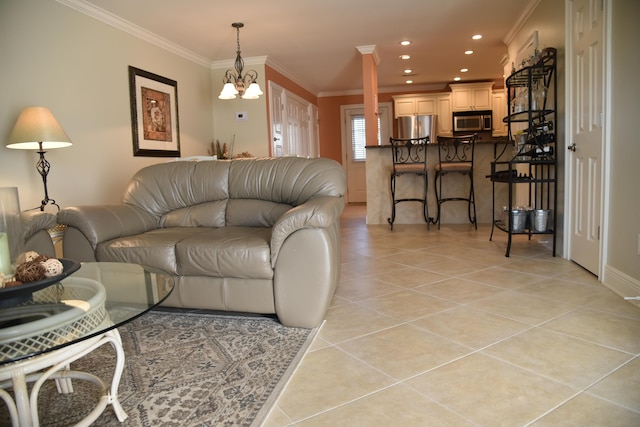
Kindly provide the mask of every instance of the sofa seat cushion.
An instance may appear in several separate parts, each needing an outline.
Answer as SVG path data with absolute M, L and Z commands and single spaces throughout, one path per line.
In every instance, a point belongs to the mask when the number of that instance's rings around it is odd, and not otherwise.
M 194 227 L 178 227 L 174 228 L 162 228 L 135 235 L 113 239 L 99 244 L 96 249 L 96 260 L 106 262 L 114 262 L 135 263 L 155 267 L 172 274 L 179 275 L 179 269 L 176 256 L 176 245 L 184 239 L 202 232 L 202 229 Z
M 257 227 L 225 227 L 217 228 L 195 227 L 175 227 L 158 229 L 132 236 L 124 237 L 101 243 L 96 251 L 98 261 L 106 261 L 142 264 L 158 268 L 175 275 L 190 276 L 229 277 L 253 279 L 273 279 L 273 270 L 270 263 L 271 254 L 270 250 L 271 228 Z
M 218 228 L 203 228 L 200 233 L 189 235 L 176 244 L 176 252 L 180 274 L 186 276 L 205 276 L 256 279 L 273 279 L 273 271 L 270 261 L 271 254 L 270 243 L 272 229 L 264 227 L 227 227 Z

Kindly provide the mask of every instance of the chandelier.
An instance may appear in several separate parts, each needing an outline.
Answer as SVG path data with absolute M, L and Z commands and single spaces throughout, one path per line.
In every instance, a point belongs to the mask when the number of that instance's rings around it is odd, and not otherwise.
M 236 95 L 240 95 L 242 99 L 258 99 L 263 93 L 256 81 L 258 77 L 257 71 L 251 70 L 247 70 L 243 76 L 244 62 L 241 56 L 239 32 L 244 25 L 244 23 L 232 23 L 232 27 L 236 28 L 237 34 L 237 55 L 235 61 L 234 70 L 230 69 L 226 71 L 223 80 L 224 85 L 218 99 L 235 99 Z

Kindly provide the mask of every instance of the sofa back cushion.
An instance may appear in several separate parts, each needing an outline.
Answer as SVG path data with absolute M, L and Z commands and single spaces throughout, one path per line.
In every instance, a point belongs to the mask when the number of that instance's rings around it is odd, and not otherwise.
M 192 207 L 209 202 L 224 201 L 228 200 L 228 182 L 229 162 L 208 161 L 198 162 L 177 161 L 152 165 L 139 170 L 130 181 L 123 197 L 123 203 L 137 206 L 137 207 L 154 215 L 158 220 L 170 212 Z M 220 213 L 213 211 L 211 215 L 216 216 Z M 218 207 L 224 211 L 224 205 Z M 177 221 L 174 217 L 171 221 Z M 190 211 L 183 211 L 185 214 Z
M 123 198 L 124 203 L 134 205 L 154 215 L 160 227 L 197 227 L 248 226 L 271 227 L 284 212 L 317 196 L 342 196 L 346 190 L 343 168 L 334 160 L 287 157 L 286 158 L 242 159 L 227 161 L 170 162 L 149 166 L 138 171 L 131 180 Z
M 229 178 L 229 199 L 252 199 L 265 200 L 295 206 L 302 204 L 312 198 L 320 196 L 343 196 L 346 190 L 343 169 L 338 163 L 332 160 L 321 158 L 312 159 L 293 157 L 270 158 L 251 160 L 240 160 L 231 162 Z
M 207 202 L 174 210 L 163 215 L 160 220 L 159 227 L 221 227 L 225 226 L 225 221 L 227 200 L 218 200 L 220 201 Z

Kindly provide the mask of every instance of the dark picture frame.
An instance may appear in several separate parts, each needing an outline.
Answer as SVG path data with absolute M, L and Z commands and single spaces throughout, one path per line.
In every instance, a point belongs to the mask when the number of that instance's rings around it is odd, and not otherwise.
M 129 81 L 133 151 L 133 156 L 162 157 L 180 157 L 180 147 L 177 82 L 150 72 L 129 65 Z

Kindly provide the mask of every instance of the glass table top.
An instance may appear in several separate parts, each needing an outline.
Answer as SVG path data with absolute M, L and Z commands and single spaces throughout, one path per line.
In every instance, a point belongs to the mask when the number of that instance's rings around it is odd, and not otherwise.
M 174 286 L 174 278 L 163 271 L 135 264 L 123 263 L 94 262 L 82 264 L 79 270 L 57 283 L 35 292 L 30 300 L 19 305 L 0 309 L 0 365 L 6 364 L 62 348 L 66 346 L 104 333 L 120 326 L 140 316 L 159 304 L 169 296 Z

